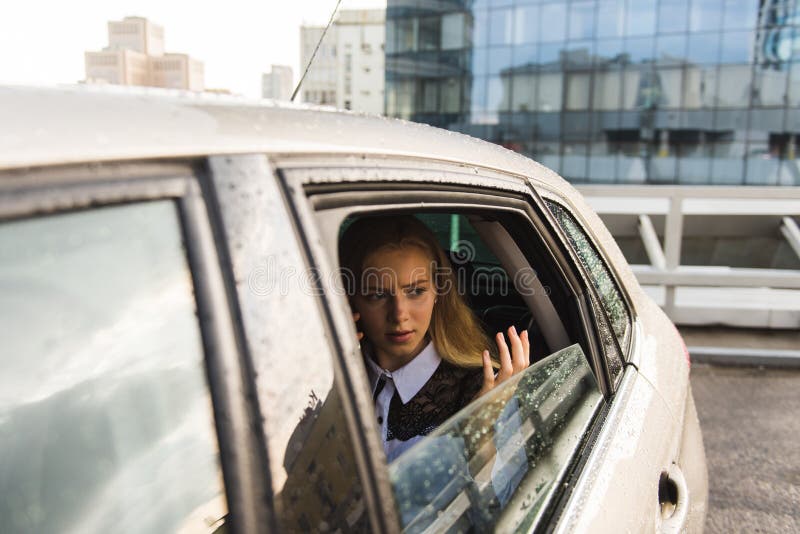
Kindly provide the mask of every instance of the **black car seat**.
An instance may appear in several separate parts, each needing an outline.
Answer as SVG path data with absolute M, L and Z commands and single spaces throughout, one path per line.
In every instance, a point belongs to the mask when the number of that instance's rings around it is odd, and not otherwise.
M 527 329 L 531 345 L 530 362 L 537 361 L 550 354 L 551 352 L 538 325 L 529 310 L 525 307 L 509 305 L 496 305 L 485 309 L 479 312 L 479 317 L 483 323 L 488 335 L 493 338 L 497 332 L 503 332 L 507 338 L 507 329 L 513 325 L 519 333 Z

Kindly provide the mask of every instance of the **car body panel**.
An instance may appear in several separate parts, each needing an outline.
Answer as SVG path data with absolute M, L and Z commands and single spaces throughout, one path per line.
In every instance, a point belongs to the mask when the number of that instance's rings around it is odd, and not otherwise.
M 277 349 L 286 354 L 308 331 L 285 314 L 286 301 L 265 299 L 257 276 L 274 250 L 282 250 L 286 269 L 319 266 L 331 272 L 328 241 L 312 221 L 310 206 L 296 214 L 283 203 L 288 197 L 305 195 L 291 186 L 363 183 L 378 186 L 406 183 L 477 187 L 498 193 L 531 194 L 531 189 L 553 195 L 577 218 L 609 265 L 632 310 L 633 330 L 625 374 L 557 525 L 557 531 L 652 531 L 665 527 L 658 505 L 658 476 L 677 464 L 693 498 L 686 523 L 688 531 L 702 530 L 708 487 L 702 439 L 689 383 L 689 367 L 680 336 L 662 310 L 644 293 L 611 234 L 577 190 L 550 169 L 497 145 L 420 124 L 302 106 L 287 106 L 217 97 L 187 97 L 148 91 L 140 94 L 78 87 L 63 89 L 0 88 L 0 188 L 24 183 L 27 169 L 81 163 L 134 166 L 141 161 L 210 161 L 209 171 L 218 183 L 221 218 L 225 220 L 229 267 L 238 292 L 237 297 L 263 414 L 280 398 L 269 379 L 286 372 L 283 362 L 270 361 L 274 343 L 257 333 L 263 324 L 275 324 L 288 341 Z M 337 391 L 350 397 L 344 406 L 350 430 L 365 442 L 357 451 L 361 476 L 365 479 L 373 527 L 390 531 L 397 525 L 385 469 L 381 469 L 380 445 L 368 428 L 355 428 L 355 413 L 369 405 L 369 397 L 352 383 L 366 380 L 348 310 L 340 309 L 343 299 L 324 298 L 301 315 L 320 323 L 315 340 L 300 355 L 323 351 L 336 355 L 330 369 L 319 370 L 320 390 L 330 389 L 334 373 L 341 373 L 347 383 Z M 268 419 L 262 422 L 264 435 L 288 432 Z M 642 513 L 608 513 L 607 507 Z M 53 210 L 87 206 L 62 206 L 55 200 Z M 0 200 L 10 206 L 13 194 Z M 418 168 L 429 170 L 422 179 Z M 272 217 L 283 216 L 278 225 Z
M 701 532 L 704 526 L 708 508 L 708 482 L 706 458 L 701 430 L 693 395 L 691 389 L 689 389 L 684 417 L 681 426 L 683 433 L 681 443 L 680 457 L 676 463 L 682 470 L 687 483 L 690 500 L 689 505 L 687 527 L 687 532 Z
M 669 412 L 648 381 L 644 379 L 630 366 L 626 372 L 597 441 L 583 469 L 583 473 L 559 521 L 556 532 L 654 532 L 658 525 L 658 479 L 665 465 L 669 465 L 674 447 L 674 424 L 663 424 L 669 417 Z
M 61 88 L 24 88 L 0 87 L 0 99 L 3 103 L 0 120 L 0 168 L 67 164 L 73 162 L 188 157 L 216 154 L 266 153 L 271 154 L 372 154 L 423 158 L 484 166 L 495 166 L 517 174 L 556 178 L 554 172 L 519 154 L 478 139 L 416 123 L 349 112 L 334 112 L 329 109 L 278 104 L 266 100 L 258 101 L 198 95 L 191 96 L 155 91 L 98 91 L 86 86 Z

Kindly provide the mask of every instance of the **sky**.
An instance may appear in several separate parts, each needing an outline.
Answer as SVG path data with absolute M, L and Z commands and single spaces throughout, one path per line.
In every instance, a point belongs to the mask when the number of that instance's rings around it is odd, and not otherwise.
M 336 4 L 336 0 L 57 0 L 1 0 L 0 5 L 0 84 L 50 85 L 75 83 L 85 78 L 84 52 L 100 50 L 107 45 L 107 22 L 130 16 L 141 16 L 161 25 L 165 34 L 165 51 L 187 54 L 205 63 L 205 88 L 227 89 L 250 97 L 261 97 L 261 73 L 269 71 L 272 64 L 290 65 L 294 73 L 294 84 L 299 80 L 299 28 L 301 24 L 326 24 Z M 386 0 L 343 0 L 339 9 L 386 7 Z

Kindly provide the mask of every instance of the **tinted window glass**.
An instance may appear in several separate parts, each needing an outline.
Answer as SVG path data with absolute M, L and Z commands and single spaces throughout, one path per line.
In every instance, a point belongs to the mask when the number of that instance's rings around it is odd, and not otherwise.
M 190 273 L 185 256 L 176 207 L 170 201 L 163 201 L 0 223 L 0 329 L 0 459 L 0 511 L 4 532 L 163 532 L 185 529 L 204 531 L 219 527 L 226 510 L 210 401 L 204 371 L 203 354 Z
M 611 323 L 612 329 L 618 340 L 621 347 L 626 350 L 630 334 L 630 328 L 631 318 L 625 302 L 607 267 L 587 236 L 572 215 L 567 212 L 565 208 L 554 202 L 546 201 L 549 208 L 564 231 L 572 248 L 583 265 L 593 286 L 597 291 L 602 305 Z M 609 365 L 617 366 L 621 364 L 609 361 Z M 613 357 L 607 354 L 610 360 Z
M 476 532 L 529 530 L 539 519 L 557 490 L 560 475 L 567 466 L 580 443 L 602 398 L 586 358 L 578 345 L 574 345 L 541 360 L 465 408 L 390 465 L 390 475 L 405 532 Z

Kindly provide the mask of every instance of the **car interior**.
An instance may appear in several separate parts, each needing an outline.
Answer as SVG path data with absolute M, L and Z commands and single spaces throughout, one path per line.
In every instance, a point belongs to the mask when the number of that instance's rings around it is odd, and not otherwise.
M 389 473 L 404 525 L 410 531 L 455 531 L 478 532 L 506 522 L 511 530 L 516 529 L 517 510 L 536 508 L 535 516 L 543 512 L 559 467 L 566 464 L 601 397 L 588 360 L 587 336 L 580 320 L 577 291 L 570 285 L 541 235 L 520 215 L 491 210 L 455 211 L 413 211 L 413 215 L 431 230 L 450 259 L 459 290 L 480 321 L 489 339 L 513 325 L 520 331 L 527 328 L 531 341 L 531 372 L 520 375 L 519 387 L 513 385 L 497 396 L 474 401 L 434 431 L 435 438 L 422 442 L 390 464 Z M 469 446 L 468 466 L 462 464 L 445 443 L 457 443 L 464 436 L 480 436 Z M 449 473 L 461 470 L 469 474 L 459 478 L 437 472 L 434 465 L 445 465 Z M 343 222 L 340 234 L 358 217 L 353 215 Z M 512 395 L 521 395 L 516 401 L 509 401 Z
M 528 330 L 531 341 L 531 364 L 556 351 L 577 343 L 582 343 L 584 335 L 578 325 L 575 297 L 559 272 L 543 241 L 531 229 L 530 224 L 511 215 L 486 211 L 459 213 L 435 211 L 413 213 L 437 236 L 440 245 L 449 257 L 458 285 L 458 289 L 480 321 L 487 336 L 491 339 L 498 332 L 505 332 L 512 324 L 519 331 Z M 350 217 L 343 222 L 340 234 L 358 217 Z

